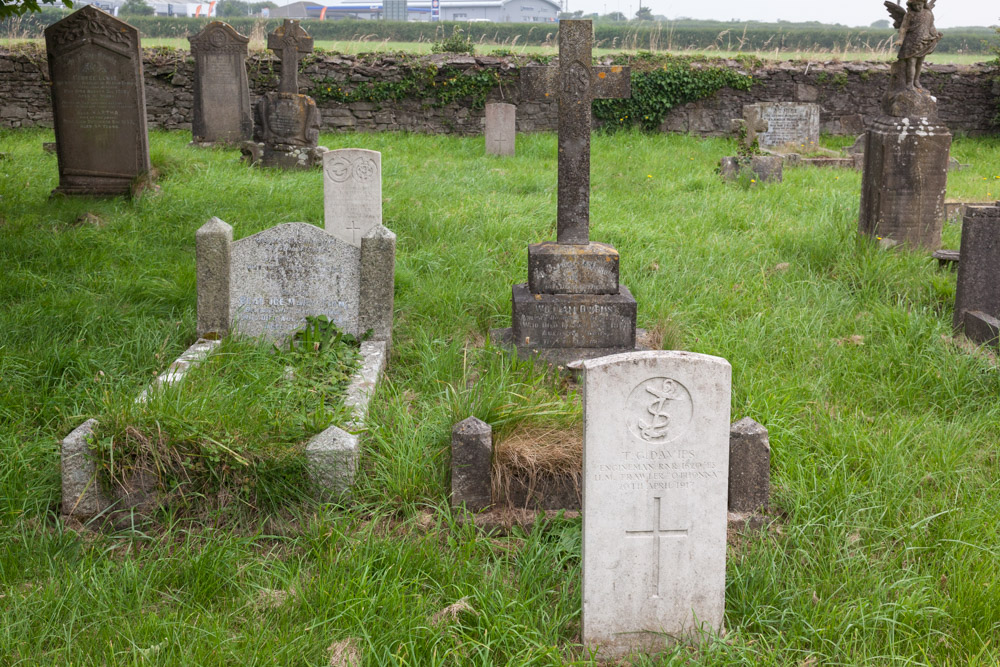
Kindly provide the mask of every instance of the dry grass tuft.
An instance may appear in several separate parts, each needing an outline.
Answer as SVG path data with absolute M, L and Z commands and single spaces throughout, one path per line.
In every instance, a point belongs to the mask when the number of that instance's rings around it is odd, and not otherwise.
M 361 652 L 358 647 L 356 638 L 348 638 L 341 641 L 332 643 L 327 649 L 329 656 L 329 667 L 360 667 L 362 663 Z
M 494 498 L 508 497 L 512 476 L 526 477 L 530 486 L 534 486 L 534 481 L 540 476 L 576 475 L 582 468 L 582 428 L 558 428 L 521 425 L 494 446 L 492 494 Z
M 468 602 L 468 597 L 464 597 L 457 601 L 435 613 L 429 620 L 431 627 L 436 626 L 445 621 L 453 622 L 457 621 L 460 615 L 465 612 L 471 613 L 474 616 L 478 614 Z

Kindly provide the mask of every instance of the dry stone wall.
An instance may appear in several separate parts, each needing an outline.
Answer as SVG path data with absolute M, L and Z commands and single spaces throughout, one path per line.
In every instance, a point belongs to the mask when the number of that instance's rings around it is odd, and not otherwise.
M 879 113 L 879 100 L 888 82 L 889 68 L 887 63 L 781 62 L 749 71 L 759 83 L 746 92 L 724 88 L 711 97 L 673 109 L 666 117 L 660 130 L 705 135 L 726 135 L 732 118 L 742 117 L 742 105 L 766 101 L 812 102 L 821 105 L 821 131 L 834 134 L 859 134 Z M 415 59 L 389 55 L 374 58 L 345 55 L 319 54 L 306 60 L 300 76 L 300 92 L 306 93 L 319 81 L 339 82 L 352 86 L 369 81 L 401 82 L 417 70 L 434 65 L 469 72 L 493 68 L 501 83 L 490 92 L 488 100 L 517 104 L 517 131 L 555 131 L 557 124 L 556 104 L 548 102 L 520 102 L 515 64 L 506 58 L 433 55 Z M 387 130 L 474 135 L 483 133 L 485 110 L 473 109 L 469 98 L 438 107 L 432 105 L 433 100 L 405 99 L 401 101 L 339 103 L 317 99 L 324 131 L 378 131 Z M 999 129 L 991 124 L 1000 92 L 995 68 L 985 64 L 968 66 L 927 65 L 921 82 L 937 97 L 940 120 L 954 132 L 974 134 L 994 133 Z M 0 48 L 0 128 L 53 126 L 45 50 L 24 47 L 16 49 Z M 145 48 L 144 59 L 148 124 L 153 127 L 190 130 L 193 100 L 193 60 L 188 52 Z M 252 101 L 276 87 L 277 63 L 269 54 L 255 53 L 247 60 Z

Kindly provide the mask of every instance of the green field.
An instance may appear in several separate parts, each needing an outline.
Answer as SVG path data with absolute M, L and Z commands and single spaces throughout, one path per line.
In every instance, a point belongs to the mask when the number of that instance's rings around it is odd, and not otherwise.
M 694 50 L 660 47 L 652 51 L 680 55 L 730 58 L 739 55 L 758 57 L 766 61 L 799 60 L 817 62 L 840 61 L 895 61 L 895 53 L 885 49 L 865 49 L 842 51 L 785 51 L 781 50 L 763 51 L 748 50 L 744 51 L 707 49 Z M 347 54 L 402 52 L 420 54 L 431 54 L 432 42 L 405 42 L 383 41 L 361 35 L 355 40 L 315 40 L 315 47 L 324 51 Z M 484 41 L 476 45 L 476 55 L 487 55 L 494 51 L 511 52 L 521 55 L 534 56 L 556 56 L 558 51 L 554 42 L 550 45 L 524 45 L 505 43 L 492 43 Z M 937 64 L 973 64 L 992 60 L 991 55 L 970 53 L 933 53 L 927 57 L 927 62 Z M 646 45 L 629 48 L 628 44 L 621 46 L 598 42 L 593 51 L 595 57 L 649 50 Z M 190 47 L 186 38 L 142 38 L 143 47 L 163 47 L 186 50 Z M 13 48 L 25 43 L 43 44 L 43 40 L 0 38 L 0 47 Z M 265 51 L 264 39 L 251 40 L 251 51 Z
M 526 280 L 526 245 L 555 237 L 556 143 L 554 134 L 519 135 L 516 158 L 484 158 L 482 138 L 396 134 L 326 134 L 320 144 L 382 151 L 384 222 L 398 235 L 394 358 L 371 406 L 354 503 L 339 507 L 294 500 L 268 511 L 237 503 L 201 511 L 171 507 L 128 530 L 95 532 L 60 519 L 59 440 L 115 397 L 135 396 L 195 339 L 195 231 L 212 215 L 232 224 L 238 239 L 287 220 L 323 224 L 322 174 L 247 169 L 236 151 L 189 148 L 189 133 L 151 132 L 151 151 L 162 191 L 136 200 L 47 197 L 57 183 L 56 157 L 41 150 L 51 131 L 0 132 L 0 255 L 4 269 L 0 318 L 0 665 L 326 665 L 347 651 L 371 665 L 587 665 L 580 641 L 580 520 L 556 519 L 531 532 L 492 537 L 456 520 L 447 503 L 450 428 L 471 413 L 493 424 L 502 437 L 517 426 L 580 428 L 577 388 L 511 358 L 486 340 L 489 328 L 510 325 L 510 285 Z M 726 638 L 636 664 L 763 665 L 992 665 L 1000 662 L 1000 457 L 1000 380 L 996 356 L 951 337 L 955 276 L 924 253 L 883 250 L 856 235 L 860 174 L 850 170 L 787 168 L 783 184 L 744 187 L 720 182 L 714 166 L 735 148 L 729 140 L 626 132 L 593 135 L 591 236 L 620 250 L 622 281 L 638 299 L 638 325 L 661 334 L 664 347 L 723 356 L 733 365 L 732 419 L 751 417 L 768 427 L 771 441 L 774 525 L 767 532 L 732 538 L 727 557 Z M 948 196 L 977 201 L 1000 198 L 1000 140 L 956 138 L 952 154 L 971 168 L 949 174 Z M 960 225 L 946 224 L 943 246 L 958 248 Z

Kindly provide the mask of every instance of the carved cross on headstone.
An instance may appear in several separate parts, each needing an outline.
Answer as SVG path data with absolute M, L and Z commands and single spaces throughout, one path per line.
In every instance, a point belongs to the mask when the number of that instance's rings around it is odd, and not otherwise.
M 731 120 L 731 131 L 734 133 L 744 149 L 749 150 L 753 149 L 755 143 L 758 139 L 758 133 L 763 133 L 767 132 L 769 128 L 769 124 L 767 120 L 761 117 L 760 109 L 755 105 L 745 105 L 743 109 L 744 118 Z
M 273 50 L 281 61 L 281 75 L 278 88 L 278 92 L 298 93 L 297 75 L 299 55 L 313 52 L 313 40 L 300 25 L 299 21 L 295 20 L 285 19 L 283 24 L 268 35 L 267 48 Z
M 653 587 L 651 597 L 661 597 L 660 574 L 664 539 L 682 539 L 688 537 L 688 528 L 663 529 L 661 522 L 661 510 L 662 498 L 657 496 L 653 498 L 654 506 L 653 528 L 648 530 L 626 530 L 626 538 L 654 538 L 656 548 L 656 557 L 654 563 L 654 570 Z
M 521 70 L 523 99 L 557 99 L 559 104 L 558 139 L 558 196 L 557 241 L 561 244 L 589 244 L 589 221 L 591 104 L 593 99 L 630 98 L 630 68 L 620 66 L 592 66 L 592 22 L 588 20 L 562 20 L 559 26 L 559 67 L 542 66 L 526 67 Z

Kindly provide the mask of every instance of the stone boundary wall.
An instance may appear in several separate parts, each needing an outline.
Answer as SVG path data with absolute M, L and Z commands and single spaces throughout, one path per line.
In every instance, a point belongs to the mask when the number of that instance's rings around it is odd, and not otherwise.
M 660 130 L 705 135 L 727 134 L 731 119 L 741 117 L 742 105 L 765 101 L 815 102 L 821 106 L 821 131 L 833 134 L 859 134 L 879 113 L 879 100 L 888 82 L 888 63 L 780 62 L 750 71 L 759 83 L 746 92 L 726 88 L 708 98 L 676 108 L 667 115 Z M 558 122 L 555 103 L 520 103 L 515 62 L 505 58 L 438 55 L 405 58 L 391 55 L 375 57 L 319 54 L 307 60 L 300 75 L 300 92 L 307 92 L 317 81 L 327 79 L 355 84 L 367 81 L 401 81 L 415 68 L 448 66 L 460 70 L 497 69 L 501 82 L 488 98 L 518 104 L 517 131 L 555 131 Z M 429 106 L 430 100 L 409 99 L 398 102 L 340 104 L 318 100 L 324 131 L 365 131 L 398 130 L 426 133 L 482 134 L 485 111 L 472 109 L 468 99 L 438 108 Z M 938 98 L 941 121 L 954 132 L 973 134 L 996 133 L 1000 128 L 991 125 L 1000 91 L 996 70 L 985 63 L 971 66 L 927 65 L 921 81 Z M 52 126 L 47 65 L 43 48 L 0 48 L 0 128 Z M 144 59 L 148 124 L 152 127 L 190 130 L 194 62 L 188 52 L 145 48 Z M 252 101 L 276 87 L 275 58 L 259 52 L 252 54 L 248 62 Z M 732 67 L 742 67 L 735 61 L 729 61 Z

